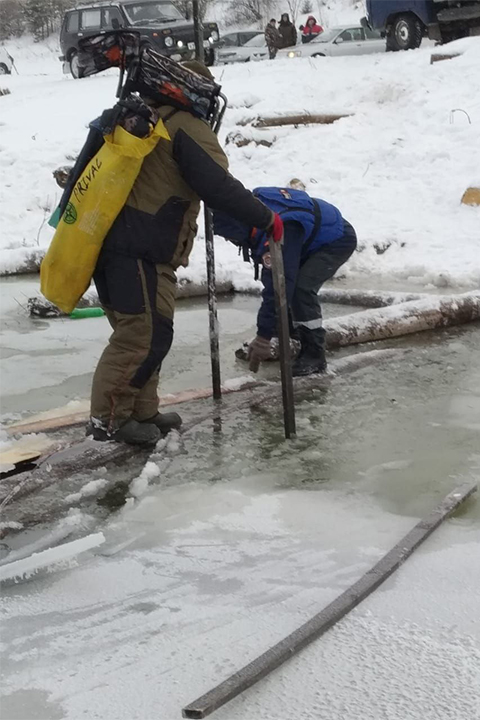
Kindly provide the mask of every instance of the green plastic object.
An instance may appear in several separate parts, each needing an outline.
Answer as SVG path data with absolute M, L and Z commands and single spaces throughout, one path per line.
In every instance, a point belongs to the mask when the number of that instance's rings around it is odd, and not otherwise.
M 100 307 L 87 307 L 85 308 L 78 308 L 74 309 L 70 315 L 70 319 L 81 319 L 85 318 L 100 317 L 105 315 L 104 310 Z
M 48 221 L 48 225 L 56 229 L 60 220 L 60 207 L 58 206 L 53 213 Z

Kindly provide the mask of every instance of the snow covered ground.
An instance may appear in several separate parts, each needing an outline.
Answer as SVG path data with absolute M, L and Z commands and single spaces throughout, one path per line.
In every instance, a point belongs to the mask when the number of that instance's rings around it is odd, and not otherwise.
M 337 204 L 359 232 L 359 250 L 343 271 L 351 281 L 369 287 L 476 288 L 480 281 L 480 209 L 459 204 L 466 187 L 480 184 L 478 134 L 480 119 L 480 93 L 474 91 L 478 86 L 480 39 L 473 38 L 455 43 L 464 53 L 454 60 L 430 65 L 430 47 L 411 52 L 357 57 L 282 60 L 216 69 L 216 74 L 231 102 L 221 137 L 238 130 L 247 137 L 273 140 L 272 147 L 227 145 L 232 171 L 248 186 L 286 184 L 292 177 L 300 177 L 309 191 Z M 48 245 L 52 232 L 46 222 L 60 195 L 50 173 L 81 148 L 88 121 L 114 101 L 115 74 L 77 81 L 62 75 L 53 40 L 47 46 L 26 44 L 25 39 L 8 45 L 21 73 L 1 80 L 12 94 L 0 98 L 0 170 L 6 179 L 0 190 L 1 243 L 2 247 L 1 272 L 12 272 Z M 237 127 L 237 123 L 257 116 L 291 112 L 347 113 L 352 116 L 333 125 L 265 130 Z M 251 269 L 240 261 L 235 250 L 218 239 L 218 278 L 231 279 L 239 290 L 253 285 Z M 181 273 L 192 280 L 205 277 L 203 244 L 200 236 L 188 268 Z

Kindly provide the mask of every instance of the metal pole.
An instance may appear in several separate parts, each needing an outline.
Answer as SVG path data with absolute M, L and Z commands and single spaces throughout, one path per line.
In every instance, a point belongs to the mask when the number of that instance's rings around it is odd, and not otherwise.
M 217 400 L 221 398 L 221 383 L 218 322 L 216 290 L 215 267 L 213 222 L 211 212 L 205 204 L 204 208 L 205 226 L 206 258 L 208 298 L 210 351 L 211 358 L 212 380 L 213 398 Z
M 269 245 L 271 260 L 279 340 L 279 349 L 281 374 L 285 435 L 287 440 L 296 434 L 295 411 L 292 374 L 288 312 L 286 295 L 283 258 L 281 244 L 270 239 Z
M 203 24 L 200 12 L 199 4 L 199 0 L 192 0 L 194 30 L 195 49 L 196 59 L 204 63 L 204 48 L 203 44 L 204 36 Z
M 226 680 L 184 708 L 181 715 L 185 718 L 204 718 L 259 681 L 326 632 L 374 591 L 403 564 L 408 557 L 469 497 L 477 491 L 477 484 L 466 484 L 458 488 L 444 498 L 431 514 L 422 520 L 398 543 L 355 583 L 323 609 L 300 627 Z

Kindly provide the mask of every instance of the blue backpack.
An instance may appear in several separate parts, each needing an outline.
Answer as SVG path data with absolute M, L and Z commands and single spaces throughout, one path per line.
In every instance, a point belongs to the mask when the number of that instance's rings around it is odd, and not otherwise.
M 321 246 L 339 240 L 344 234 L 344 220 L 339 210 L 334 206 L 320 199 L 312 198 L 304 191 L 287 188 L 267 187 L 259 187 L 252 192 L 255 196 L 272 210 L 280 215 L 284 223 L 294 221 L 302 225 L 305 235 L 302 250 L 303 257 L 317 250 Z M 254 257 L 261 257 L 266 251 L 267 234 L 260 229 L 256 234 L 255 239 L 258 244 L 253 253 Z

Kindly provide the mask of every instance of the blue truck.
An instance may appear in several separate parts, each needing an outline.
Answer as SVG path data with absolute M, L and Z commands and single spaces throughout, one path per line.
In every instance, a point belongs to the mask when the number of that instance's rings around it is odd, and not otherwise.
M 441 43 L 472 35 L 480 35 L 480 0 L 366 0 L 367 17 L 362 19 L 362 24 L 385 33 L 386 37 L 387 50 L 395 51 L 412 49 L 420 46 L 423 37 L 426 36 Z

